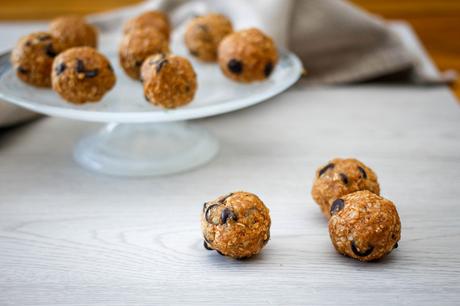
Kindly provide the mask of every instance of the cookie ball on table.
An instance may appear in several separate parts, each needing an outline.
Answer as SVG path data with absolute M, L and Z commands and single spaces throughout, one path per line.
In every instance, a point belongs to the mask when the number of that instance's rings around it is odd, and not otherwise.
M 52 73 L 52 88 L 64 99 L 75 104 L 82 104 L 88 102 L 98 102 L 109 90 L 113 88 L 116 82 L 116 78 L 111 65 L 106 57 L 91 47 L 76 47 L 65 51 L 54 59 Z
M 368 191 L 359 191 L 344 196 L 337 200 L 333 206 L 332 215 L 329 221 L 329 231 L 332 242 L 337 251 L 342 254 L 363 261 L 370 261 L 379 259 L 388 254 L 394 249 L 398 247 L 398 241 L 400 240 L 401 226 L 399 215 L 394 204 L 390 201 L 386 199 Z
M 225 37 L 220 44 L 218 48 L 218 62 L 223 73 L 228 77 L 236 81 L 248 83 L 255 81 L 260 81 L 269 78 L 278 61 L 278 53 L 275 44 L 272 39 L 256 28 L 253 28 L 236 32 Z
M 25 36 L 20 39 L 12 51 L 11 58 L 11 63 L 17 74 L 18 78 L 27 83 L 39 87 L 51 87 L 51 72 L 53 60 L 63 49 L 63 47 L 59 41 L 49 33 L 43 32 L 37 32 Z
M 380 193 L 380 189 L 377 177 L 374 171 L 361 162 L 355 159 L 345 159 L 337 158 L 332 160 L 325 165 L 320 167 L 316 172 L 316 175 L 311 192 L 313 198 L 320 207 L 325 216 L 329 219 L 331 206 L 335 200 L 344 195 L 357 191 L 364 190 L 368 190 L 378 195 Z
M 264 204 L 256 195 L 248 192 L 239 191 L 218 198 L 204 204 L 201 216 L 201 223 L 204 239 L 204 247 L 209 250 L 216 250 L 219 254 L 239 259 L 247 258 L 259 253 L 269 240 L 270 236 L 270 229 L 271 221 L 268 208 Z
M 84 18 L 77 16 L 63 16 L 55 19 L 51 22 L 49 26 L 49 30 L 51 34 L 59 39 L 63 45 L 65 49 L 82 46 L 87 46 L 95 48 L 97 47 L 98 35 L 96 28 L 86 22 Z
M 209 15 L 196 17 L 188 24 L 185 34 L 185 43 L 191 54 L 204 61 L 217 61 L 217 50 L 219 45 L 223 38 L 233 32 L 232 22 L 226 16 L 219 14 L 207 14 Z
M 150 28 L 156 29 L 158 31 L 163 34 L 167 41 L 169 40 L 171 29 L 170 21 L 168 15 L 161 11 L 153 10 L 154 11 L 149 11 L 127 21 L 124 26 L 123 30 L 124 34 L 126 34 L 132 31 L 141 29 Z
M 120 63 L 127 75 L 134 79 L 140 79 L 140 69 L 144 61 L 148 56 L 159 53 L 169 53 L 169 44 L 168 42 L 161 33 L 154 29 L 148 28 L 131 31 L 123 37 L 119 50 L 119 55 Z
M 197 87 L 197 79 L 196 74 L 189 60 L 183 57 L 175 55 L 158 54 L 148 57 L 144 62 L 141 73 L 144 87 L 144 94 L 147 101 L 153 104 L 161 107 L 170 109 L 179 107 L 188 104 L 193 100 Z

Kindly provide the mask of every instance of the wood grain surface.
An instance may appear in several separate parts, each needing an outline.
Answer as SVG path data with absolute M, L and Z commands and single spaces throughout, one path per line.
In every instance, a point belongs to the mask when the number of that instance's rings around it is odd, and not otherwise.
M 460 175 L 460 109 L 446 88 L 385 87 L 356 87 L 310 88 L 299 86 L 257 107 L 192 123 L 209 128 L 221 141 L 221 151 L 218 157 L 205 167 L 179 175 L 158 178 L 124 179 L 93 174 L 78 167 L 71 158 L 74 144 L 81 136 L 93 130 L 97 125 L 61 119 L 49 118 L 0 134 L 0 305 L 86 305 L 300 305 L 460 305 L 460 227 L 459 223 Z M 381 262 L 363 263 L 338 255 L 331 245 L 325 220 L 309 194 L 316 168 L 334 156 L 355 156 L 374 169 L 379 177 L 383 195 L 396 203 L 402 222 L 402 238 L 397 249 Z M 203 249 L 199 221 L 203 202 L 230 191 L 242 189 L 257 193 L 270 208 L 272 220 L 271 240 L 260 256 L 244 261 L 232 260 Z
M 438 66 L 442 70 L 453 69 L 460 72 L 460 42 L 458 38 L 460 31 L 460 1 L 455 0 L 350 0 L 354 3 L 374 13 L 389 19 L 405 19 L 412 25 Z M 1 0 L 0 5 L 0 20 L 48 19 L 56 16 L 68 14 L 86 14 L 103 11 L 140 2 L 140 0 L 100 0 L 96 1 L 82 0 Z M 459 99 L 460 97 L 460 82 L 456 82 L 451 86 Z

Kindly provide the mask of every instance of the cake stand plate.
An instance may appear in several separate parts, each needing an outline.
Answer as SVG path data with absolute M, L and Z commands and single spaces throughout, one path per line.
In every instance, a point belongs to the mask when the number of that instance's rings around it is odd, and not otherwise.
M 119 66 L 116 53 L 108 54 L 109 59 L 114 66 L 118 84 L 100 102 L 86 105 L 74 105 L 63 100 L 52 90 L 32 87 L 22 82 L 16 77 L 9 61 L 9 52 L 0 56 L 0 98 L 14 104 L 42 114 L 78 120 L 108 123 L 102 129 L 81 139 L 76 146 L 74 156 L 77 162 L 86 168 L 105 174 L 128 176 L 164 175 L 183 171 L 200 166 L 211 160 L 218 152 L 218 141 L 210 132 L 187 120 L 207 117 L 237 110 L 262 102 L 282 92 L 294 84 L 301 76 L 302 66 L 298 58 L 288 51 L 280 51 L 280 61 L 267 81 L 250 84 L 239 84 L 224 77 L 216 64 L 204 64 L 190 59 L 197 73 L 199 87 L 194 100 L 187 106 L 172 110 L 166 110 L 153 106 L 145 101 L 141 84 L 128 78 Z

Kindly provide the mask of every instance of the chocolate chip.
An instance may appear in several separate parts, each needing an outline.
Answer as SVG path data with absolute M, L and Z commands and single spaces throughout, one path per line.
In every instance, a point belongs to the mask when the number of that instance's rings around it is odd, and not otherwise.
M 371 254 L 374 248 L 373 246 L 369 246 L 364 252 L 360 252 L 357 248 L 354 241 L 352 241 L 351 244 L 351 248 L 353 252 L 356 256 L 363 257 L 367 256 Z
M 61 62 L 61 63 L 57 65 L 55 69 L 56 75 L 58 75 L 58 76 L 65 71 L 67 67 L 65 63 L 63 62 Z
M 163 67 L 163 66 L 167 64 L 169 62 L 165 59 L 163 58 L 161 59 L 157 61 L 156 60 L 155 66 L 156 64 L 156 72 L 159 73 Z
M 230 193 L 228 194 L 222 198 L 219 202 L 219 203 L 224 204 L 227 199 L 233 195 L 233 193 Z
M 141 67 L 143 63 L 143 61 L 138 61 L 140 60 L 136 61 L 135 62 L 135 66 L 137 67 Z
M 18 66 L 17 69 L 18 72 L 22 74 L 28 74 L 29 72 L 30 71 L 20 66 Z
M 76 66 L 76 72 L 79 73 L 84 73 L 85 71 L 85 67 L 84 63 L 81 59 L 77 59 Z
M 330 210 L 330 212 L 331 216 L 335 214 L 344 208 L 345 203 L 344 202 L 342 199 L 336 199 L 332 204 Z
M 107 67 L 108 69 L 113 72 L 114 70 L 110 62 L 109 64 L 108 62 Z
M 25 46 L 29 47 L 33 44 L 32 43 L 31 41 L 26 41 Z
M 92 70 L 87 70 L 84 72 L 85 78 L 92 78 L 96 77 L 99 73 L 99 69 L 96 69 Z
M 361 174 L 361 176 L 365 179 L 367 179 L 367 174 L 366 172 L 362 167 L 358 166 L 358 169 Z
M 267 63 L 264 69 L 264 73 L 265 77 L 269 77 L 271 74 L 273 70 L 273 65 L 270 61 L 269 63 Z
M 224 254 L 218 250 L 215 251 L 222 256 L 225 256 L 225 254 Z
M 237 217 L 235 213 L 230 209 L 225 207 L 221 214 L 221 218 L 222 224 L 223 224 L 227 223 L 228 219 L 232 219 L 233 221 L 237 221 Z
M 41 35 L 40 35 L 37 37 L 39 41 L 43 41 L 52 39 L 51 38 L 51 35 L 47 34 L 43 34 Z
M 233 73 L 238 74 L 242 73 L 243 69 L 243 63 L 240 61 L 235 59 L 231 59 L 228 63 L 227 66 L 229 70 Z
M 345 185 L 347 185 L 349 181 L 347 175 L 343 174 L 345 173 L 340 173 L 339 175 L 342 181 Z
M 147 95 L 144 95 L 145 100 L 148 102 L 150 102 L 150 101 Z
M 333 163 L 329 163 L 329 164 L 322 168 L 319 172 L 318 177 L 322 176 L 327 170 L 332 169 L 333 169 L 335 165 Z
M 399 246 L 398 243 L 395 243 L 394 247 L 393 245 L 393 249 L 399 248 L 397 247 Z
M 210 219 L 208 218 L 210 218 L 209 213 L 211 209 L 219 205 L 217 204 L 213 204 L 209 206 L 206 209 L 204 215 L 205 213 L 205 218 L 208 223 L 212 223 Z
M 57 53 L 54 49 L 52 44 L 50 43 L 45 46 L 45 51 L 46 55 L 52 58 L 54 58 L 57 54 Z
M 206 241 L 203 241 L 203 245 L 205 249 L 213 251 L 211 250 L 213 250 L 208 244 Z
M 199 56 L 199 52 L 196 50 L 190 50 L 190 54 L 197 57 Z

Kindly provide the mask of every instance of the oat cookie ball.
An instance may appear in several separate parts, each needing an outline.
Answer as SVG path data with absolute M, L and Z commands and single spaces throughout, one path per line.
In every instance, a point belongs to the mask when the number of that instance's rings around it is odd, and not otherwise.
M 55 57 L 59 53 L 63 50 L 63 48 L 60 42 L 50 34 L 45 32 L 37 32 L 25 36 L 20 39 L 15 47 L 12 51 L 11 58 L 11 63 L 17 74 L 18 78 L 27 83 L 39 87 L 51 87 L 51 71 L 52 63 Z
M 112 66 L 106 57 L 91 47 L 75 47 L 67 50 L 57 56 L 53 62 L 52 77 L 52 88 L 64 99 L 75 104 L 82 104 L 88 102 L 97 102 L 115 85 L 116 79 Z
M 155 29 L 164 35 L 167 41 L 169 40 L 171 28 L 169 17 L 164 12 L 153 10 L 154 11 L 149 11 L 129 20 L 125 23 L 123 31 L 126 34 L 134 30 L 149 28 Z
M 250 82 L 264 80 L 270 76 L 278 60 L 278 53 L 275 45 L 272 39 L 256 28 L 253 28 L 236 32 L 225 37 L 220 44 L 218 48 L 218 61 L 221 69 L 226 76 L 236 81 L 249 83 Z
M 147 58 L 142 66 L 141 78 L 144 86 L 144 94 L 147 101 L 155 105 L 168 109 L 175 108 L 188 104 L 193 100 L 197 87 L 197 79 L 196 74 L 189 60 L 181 56 L 161 54 L 157 54 Z
M 169 52 L 169 44 L 162 34 L 156 30 L 151 28 L 145 28 L 131 31 L 123 37 L 119 50 L 119 55 L 120 63 L 127 75 L 134 79 L 140 79 L 140 69 L 144 61 L 148 56 L 159 53 L 165 53 Z
M 329 231 L 332 242 L 337 251 L 342 254 L 363 261 L 370 261 L 379 259 L 388 254 L 394 249 L 398 247 L 398 242 L 400 239 L 401 226 L 399 216 L 395 206 L 392 202 L 386 199 L 366 190 L 352 193 L 344 196 L 336 200 L 331 207 L 331 211 L 332 215 L 329 221 Z
M 380 191 L 379 185 L 376 174 L 368 167 L 361 162 L 355 159 L 345 159 L 337 158 L 332 160 L 327 164 L 321 167 L 316 171 L 316 175 L 311 192 L 313 198 L 320 207 L 326 217 L 329 218 L 331 205 L 334 201 L 342 196 L 356 191 L 367 190 L 379 195 Z
M 226 16 L 219 14 L 208 14 L 208 15 L 196 17 L 188 24 L 185 34 L 185 43 L 191 54 L 204 61 L 217 61 L 217 51 L 219 44 L 223 38 L 233 32 L 232 22 Z
M 257 196 L 251 193 L 239 191 L 218 198 L 204 204 L 201 216 L 201 223 L 204 239 L 204 247 L 209 250 L 216 250 L 219 254 L 232 257 L 238 259 L 246 258 L 259 253 L 269 240 L 270 236 L 270 229 L 271 221 L 268 208 L 264 204 Z
M 63 16 L 55 19 L 50 23 L 49 28 L 50 33 L 54 36 L 61 41 L 65 49 L 82 46 L 87 46 L 95 48 L 97 47 L 98 34 L 96 28 L 91 25 L 87 24 L 85 19 L 81 17 L 77 16 Z

